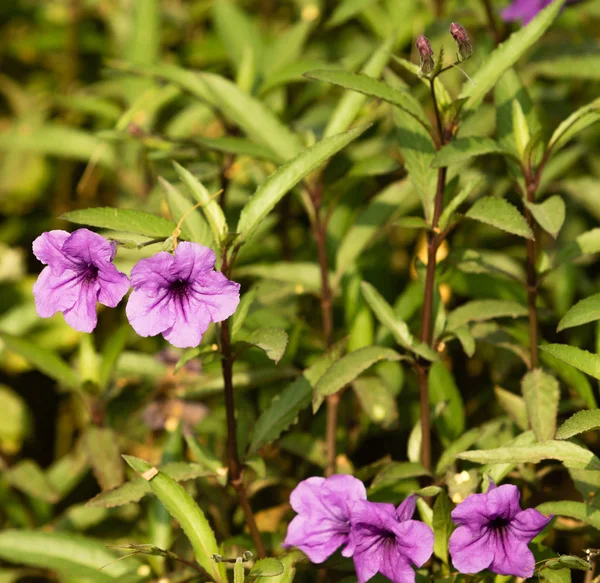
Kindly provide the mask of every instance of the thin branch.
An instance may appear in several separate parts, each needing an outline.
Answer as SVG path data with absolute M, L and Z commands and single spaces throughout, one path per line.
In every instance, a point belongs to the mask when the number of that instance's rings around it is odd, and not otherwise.
M 500 44 L 503 40 L 503 31 L 499 28 L 497 20 L 490 0 L 482 0 L 483 5 L 486 12 L 487 17 L 490 30 L 492 34 L 496 45 Z

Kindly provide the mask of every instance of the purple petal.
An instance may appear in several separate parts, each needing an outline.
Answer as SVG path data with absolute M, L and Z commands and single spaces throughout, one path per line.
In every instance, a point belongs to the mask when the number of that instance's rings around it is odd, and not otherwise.
M 415 583 L 415 574 L 414 570 L 399 550 L 396 545 L 388 544 L 383 546 L 382 560 L 379 572 L 395 583 Z
M 172 327 L 175 317 L 175 312 L 169 301 L 170 297 L 165 289 L 160 297 L 150 297 L 143 292 L 134 290 L 130 296 L 126 308 L 126 315 L 131 325 L 138 335 L 145 337 L 159 334 Z
M 325 478 L 319 477 L 311 477 L 300 482 L 290 494 L 290 503 L 292 507 L 298 514 L 302 514 L 309 517 L 315 514 L 323 514 L 323 508 L 320 496 L 321 486 L 325 483 Z
M 214 251 L 209 248 L 196 243 L 182 242 L 177 247 L 174 255 L 173 274 L 176 279 L 181 279 L 187 281 L 195 280 L 203 274 L 212 272 L 214 268 L 216 259 Z
M 177 278 L 172 276 L 172 272 L 174 259 L 170 253 L 164 252 L 160 252 L 149 258 L 140 260 L 132 269 L 131 274 L 131 280 L 134 290 L 143 292 L 147 295 L 155 297 L 162 294 Z
M 423 522 L 412 520 L 407 520 L 400 523 L 395 527 L 394 532 L 396 535 L 396 544 L 397 550 L 413 564 L 420 568 L 430 558 L 433 552 L 434 538 L 434 534 L 431 528 Z
M 239 294 L 240 286 L 239 284 L 229 280 L 220 272 L 210 272 L 212 273 L 202 275 L 194 281 L 191 289 L 196 300 L 205 304 L 209 312 L 213 322 L 219 322 L 224 320 L 231 316 L 235 311 L 239 303 Z
M 116 307 L 128 291 L 130 287 L 129 279 L 126 275 L 118 271 L 112 263 L 103 263 L 98 272 L 97 280 L 100 285 L 100 291 L 98 297 L 98 301 L 104 305 L 110 307 Z
M 398 507 L 396 511 L 396 517 L 398 521 L 403 521 L 410 520 L 414 513 L 416 505 L 416 495 L 411 495 L 406 498 Z
M 334 553 L 341 546 L 347 542 L 348 532 L 336 527 L 336 523 L 327 520 L 320 522 L 309 521 L 304 515 L 298 515 L 292 521 L 288 527 L 287 535 L 283 545 L 285 548 L 293 546 L 300 548 L 310 559 L 314 563 L 320 563 L 324 561 Z
M 203 334 L 207 329 L 211 321 L 209 313 L 205 305 L 201 303 L 191 302 L 186 298 L 173 298 L 171 301 L 175 314 L 174 320 L 172 326 L 163 332 L 164 338 L 176 347 L 183 348 L 195 347 L 199 345 Z
M 480 534 L 475 533 L 466 526 L 459 526 L 451 535 L 449 541 L 449 548 L 453 563 L 456 569 L 462 573 L 471 574 L 477 573 L 487 568 L 491 563 L 494 557 L 494 546 L 491 541 L 488 530 Z
M 377 503 L 364 500 L 359 500 L 352 506 L 350 519 L 353 527 L 361 528 L 363 525 L 369 529 L 376 529 L 380 531 L 388 531 L 392 532 L 397 523 L 395 515 L 396 510 L 393 504 L 385 503 Z
M 512 536 L 527 544 L 533 540 L 549 523 L 552 520 L 553 516 L 546 517 L 535 509 L 531 508 L 517 513 L 510 523 L 508 529 Z
M 96 326 L 97 322 L 96 304 L 98 299 L 99 283 L 95 280 L 90 280 L 80 279 L 80 283 L 78 287 L 78 297 L 73 306 L 63 311 L 65 320 L 70 326 L 76 330 L 83 332 L 92 332 Z
M 368 538 L 364 536 L 356 549 L 353 557 L 357 578 L 359 583 L 364 583 L 373 577 L 380 569 L 383 558 L 383 552 L 384 537 L 374 535 Z
M 471 494 L 451 512 L 451 517 L 454 522 L 460 525 L 467 525 L 470 529 L 478 531 L 486 527 L 490 520 L 487 502 L 488 494 Z
M 497 534 L 492 537 L 495 547 L 493 560 L 489 568 L 492 572 L 502 575 L 512 575 L 525 578 L 529 578 L 533 575 L 535 567 L 535 559 L 532 552 L 528 549 L 527 545 L 505 534 L 501 536 Z
M 54 230 L 49 232 L 44 233 L 35 239 L 32 245 L 33 252 L 37 259 L 41 262 L 52 267 L 54 272 L 58 274 L 64 270 L 73 267 L 70 261 L 63 256 L 62 249 L 63 245 L 70 235 L 68 232 L 61 230 Z
M 352 501 L 359 500 L 366 500 L 367 496 L 366 490 L 363 482 L 350 475 L 342 474 L 335 474 L 326 479 L 326 485 L 328 489 L 338 493 L 347 499 Z
M 78 274 L 71 270 L 64 271 L 59 275 L 54 275 L 49 265 L 43 269 L 33 287 L 37 315 L 45 318 L 50 317 L 56 313 L 61 312 L 73 306 L 78 299 L 79 295 L 78 289 L 79 285 L 79 281 Z
M 63 245 L 62 250 L 63 254 L 70 256 L 82 263 L 88 265 L 93 264 L 97 266 L 105 262 L 112 262 L 116 253 L 116 244 L 108 240 L 102 236 L 87 229 L 78 229 L 72 233 Z
M 519 503 L 520 499 L 520 493 L 517 486 L 506 484 L 496 488 L 487 494 L 487 506 L 490 518 L 494 518 L 499 517 L 507 519 L 511 519 L 517 515 L 521 510 Z

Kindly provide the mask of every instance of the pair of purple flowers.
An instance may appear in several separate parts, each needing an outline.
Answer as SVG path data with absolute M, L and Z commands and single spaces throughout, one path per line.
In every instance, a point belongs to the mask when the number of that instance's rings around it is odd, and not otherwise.
M 239 284 L 229 280 L 221 273 L 214 270 L 216 258 L 213 250 L 195 243 L 183 242 L 178 245 L 174 253 L 160 252 L 150 258 L 141 260 L 132 268 L 131 281 L 125 274 L 118 271 L 112 262 L 116 253 L 116 244 L 86 229 L 78 229 L 72 233 L 56 230 L 44 233 L 33 242 L 33 250 L 36 257 L 46 265 L 33 288 L 37 312 L 40 317 L 49 317 L 61 311 L 67 323 L 78 331 L 91 332 L 97 325 L 96 302 L 114 308 L 121 301 L 132 284 L 133 288 L 126 309 L 128 320 L 138 334 L 145 337 L 160 334 L 173 345 L 183 348 L 197 346 L 210 323 L 223 321 L 234 313 L 239 302 Z
M 334 475 L 328 478 L 313 477 L 303 481 L 295 488 L 290 497 L 291 506 L 298 514 L 289 525 L 284 547 L 298 547 L 315 563 L 321 563 L 343 546 L 342 556 L 353 558 L 359 583 L 364 583 L 379 572 L 395 583 L 415 583 L 414 567 L 420 567 L 430 558 L 433 551 L 434 535 L 430 527 L 413 519 L 417 496 L 408 496 L 397 509 L 391 504 L 370 502 L 366 500 L 366 491 L 363 483 L 349 475 Z M 451 517 L 458 526 L 450 537 L 449 546 L 454 566 L 460 573 L 471 574 L 487 569 L 497 574 L 527 577 L 533 576 L 535 560 L 527 545 L 546 527 L 552 517 L 546 517 L 534 509 L 520 510 L 520 491 L 513 485 L 496 486 L 492 482 L 486 493 L 470 495 L 452 511 Z

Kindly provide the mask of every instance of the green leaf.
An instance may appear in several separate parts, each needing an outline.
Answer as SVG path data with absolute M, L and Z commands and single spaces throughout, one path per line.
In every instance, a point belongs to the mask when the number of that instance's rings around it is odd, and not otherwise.
M 500 387 L 496 386 L 494 390 L 497 399 L 500 405 L 506 412 L 512 421 L 523 431 L 527 431 L 529 428 L 529 420 L 527 414 L 526 405 L 523 398 L 515 394 Z
M 86 431 L 83 437 L 83 446 L 87 454 L 89 462 L 95 476 L 103 491 L 113 489 L 123 483 L 124 477 L 123 468 L 117 436 L 113 430 L 107 427 L 103 428 L 94 426 L 90 426 Z
M 596 294 L 580 301 L 568 310 L 559 323 L 557 328 L 557 332 L 573 327 L 582 325 L 594 321 L 600 320 L 600 294 Z
M 443 490 L 437 497 L 433 507 L 433 516 L 434 546 L 433 553 L 446 565 L 448 565 L 448 546 L 449 538 L 453 530 L 453 523 L 450 516 L 453 506 L 446 493 Z
M 525 154 L 531 138 L 527 119 L 520 103 L 516 98 L 512 102 L 512 127 L 515 139 L 517 151 L 522 161 L 525 163 L 527 162 Z
M 338 135 L 327 138 L 319 142 L 279 168 L 263 182 L 242 210 L 236 231 L 240 234 L 240 241 L 249 238 L 258 225 L 276 205 L 284 195 L 328 159 L 362 134 L 369 126 L 363 126 Z
M 330 17 L 324 25 L 328 28 L 332 28 L 342 24 L 361 13 L 364 9 L 370 5 L 375 0 L 341 0 L 337 5 Z
M 139 581 L 144 577 L 134 577 L 140 563 L 132 559 L 117 560 L 117 556 L 106 549 L 105 543 L 81 536 L 58 532 L 50 532 L 7 529 L 0 533 L 0 557 L 10 562 L 56 571 L 73 581 L 83 581 L 97 583 L 108 583 L 118 581 L 128 582 Z
M 555 261 L 556 265 L 570 261 L 582 255 L 588 255 L 598 253 L 600 252 L 600 228 L 596 228 L 589 231 L 587 231 L 576 237 L 575 241 L 571 241 L 562 249 L 558 253 Z
M 311 403 L 313 387 L 305 376 L 301 376 L 288 386 L 278 395 L 273 399 L 268 407 L 260 416 L 255 425 L 249 450 L 249 454 L 254 454 L 263 446 L 277 439 L 281 434 L 297 421 L 297 417 L 300 411 L 307 407 Z
M 439 358 L 438 354 L 432 349 L 423 343 L 416 341 L 410 332 L 406 323 L 396 317 L 392 308 L 372 285 L 367 282 L 362 282 L 361 286 L 362 292 L 366 302 L 370 306 L 378 320 L 390 331 L 399 345 L 410 351 L 431 361 L 435 361 Z
M 597 379 L 600 379 L 600 356 L 578 348 L 573 346 L 558 344 L 549 344 L 540 346 L 540 350 L 545 352 L 583 372 Z
M 200 206 L 211 228 L 215 242 L 220 245 L 228 232 L 228 226 L 223 212 L 214 196 L 209 193 L 199 180 L 186 169 L 181 166 L 176 162 L 173 162 L 174 167 L 181 180 L 193 196 L 201 206 Z
M 288 283 L 298 286 L 297 293 L 312 292 L 319 292 L 321 287 L 321 278 L 319 265 L 316 263 L 300 262 L 280 262 L 268 264 L 256 264 L 235 269 L 234 274 L 236 278 L 249 276 Z
M 418 120 L 430 130 L 430 124 L 420 105 L 408 91 L 391 87 L 384 82 L 364 74 L 335 69 L 330 70 L 315 70 L 305 73 L 305 77 L 330 83 L 367 96 L 382 100 L 401 109 Z
M 548 149 L 554 154 L 565 145 L 578 133 L 596 122 L 600 120 L 600 97 L 577 110 L 566 119 L 557 127 L 548 144 Z
M 540 39 L 556 18 L 566 0 L 555 0 L 552 4 L 543 10 L 526 26 L 511 35 L 508 40 L 501 44 L 491 53 L 473 76 L 472 80 L 466 81 L 459 97 L 468 99 L 464 106 L 464 111 L 473 110 L 482 102 L 486 95 L 494 86 L 503 73 L 515 65 L 526 52 L 530 48 Z
M 470 322 L 486 321 L 497 318 L 508 317 L 515 318 L 523 316 L 527 316 L 528 312 L 526 307 L 516 302 L 508 300 L 473 300 L 462 305 L 451 312 L 448 317 L 447 326 L 448 330 L 454 330 Z
M 596 409 L 595 410 L 581 411 L 578 412 L 564 422 L 556 432 L 556 439 L 563 440 L 587 431 L 600 429 L 600 410 Z
M 479 428 L 473 428 L 462 435 L 448 446 L 441 455 L 436 466 L 435 473 L 438 476 L 443 475 L 446 471 L 454 462 L 458 455 L 467 450 L 477 442 L 481 436 L 481 432 Z
M 278 560 L 283 564 L 283 571 L 280 575 L 269 577 L 257 577 L 254 583 L 292 583 L 296 572 L 295 565 L 301 561 L 306 560 L 305 555 L 297 550 L 295 550 L 278 556 Z
M 529 239 L 533 240 L 534 238 L 532 231 L 523 215 L 511 204 L 503 199 L 491 196 L 487 196 L 477 200 L 471 208 L 467 211 L 466 216 L 473 219 L 495 227 L 507 232 Z
M 129 209 L 120 209 L 108 207 L 98 207 L 66 212 L 58 218 L 78 224 L 138 234 L 151 238 L 167 238 L 171 236 L 175 228 L 175 224 L 163 218 L 141 211 Z
M 168 207 L 173 220 L 177 223 L 184 217 L 181 227 L 181 233 L 183 238 L 201 245 L 210 247 L 213 243 L 213 239 L 209 228 L 200 211 L 195 209 L 192 210 L 193 203 L 176 188 L 160 176 L 159 181 L 164 191 Z
M 443 231 L 449 224 L 453 214 L 457 211 L 461 204 L 462 204 L 470 197 L 472 193 L 480 188 L 484 181 L 481 177 L 478 179 L 470 180 L 452 199 L 444 209 L 438 222 L 439 229 Z
M 475 352 L 476 346 L 475 338 L 467 326 L 460 326 L 452 331 L 452 334 L 458 339 L 466 355 L 471 358 Z
M 412 206 L 415 197 L 412 186 L 408 181 L 404 180 L 393 183 L 371 199 L 366 209 L 357 216 L 348 230 L 337 250 L 335 279 L 340 279 L 343 274 L 355 264 L 362 252 L 374 238 L 385 232 L 385 225 L 391 223 L 402 208 Z
M 452 374 L 442 362 L 436 362 L 431 367 L 428 375 L 430 395 L 430 403 L 434 406 L 441 403 L 445 403 L 445 406 L 440 415 L 434 422 L 443 440 L 450 441 L 454 441 L 464 432 L 465 426 L 464 404 L 459 390 Z
M 31 433 L 32 423 L 32 418 L 26 402 L 18 393 L 7 386 L 0 384 L 0 412 L 2 410 L 0 428 L 0 441 L 11 441 L 15 443 L 19 443 Z
M 148 482 L 139 476 L 113 489 L 97 495 L 86 503 L 89 507 L 94 507 L 111 508 L 138 501 L 148 494 L 153 492 Z M 172 479 L 179 482 L 206 476 L 213 476 L 213 472 L 207 472 L 205 466 L 193 463 L 183 462 L 171 462 L 161 467 L 161 472 L 163 472 Z
M 542 442 L 553 439 L 556 431 L 556 422 L 560 393 L 558 381 L 552 376 L 540 369 L 530 371 L 523 377 L 521 385 L 529 422 L 538 442 Z
M 236 341 L 236 336 L 241 329 L 245 321 L 251 306 L 255 299 L 257 292 L 257 288 L 253 287 L 242 296 L 238 307 L 231 320 L 231 337 Z
M 433 213 L 433 205 L 438 173 L 431 165 L 437 151 L 432 138 L 428 131 L 410 115 L 395 107 L 393 114 L 394 121 L 397 128 L 397 138 L 409 177 L 421 201 L 426 220 L 430 223 Z
M 589 450 L 573 443 L 562 441 L 552 440 L 528 446 L 509 446 L 486 450 L 476 450 L 459 454 L 459 458 L 478 463 L 490 463 L 494 464 L 503 463 L 537 463 L 545 459 L 555 459 L 560 461 L 567 467 L 600 470 L 600 460 Z
M 283 356 L 288 342 L 288 335 L 284 330 L 276 328 L 260 328 L 240 337 L 241 343 L 245 343 L 263 350 L 268 357 L 277 364 Z
M 431 165 L 435 168 L 445 167 L 466 161 L 474 157 L 490 154 L 499 154 L 504 156 L 515 157 L 512 153 L 494 140 L 484 137 L 467 137 L 457 139 L 442 147 L 434 157 Z
M 0 333 L 0 338 L 8 349 L 18 354 L 26 360 L 34 367 L 59 383 L 71 389 L 79 390 L 79 379 L 76 373 L 55 353 L 29 341 L 22 338 L 18 338 L 7 334 Z
M 370 487 L 370 491 L 373 492 L 392 486 L 403 480 L 416 477 L 431 475 L 429 471 L 423 467 L 420 463 L 412 462 L 391 462 L 384 467 L 374 478 Z
M 115 153 L 113 147 L 90 133 L 72 127 L 50 124 L 40 126 L 32 128 L 24 124 L 0 133 L 0 151 L 9 152 L 28 152 L 61 158 L 65 158 L 85 162 L 94 162 L 109 169 L 115 166 Z
M 268 147 L 259 145 L 245 138 L 230 136 L 225 136 L 217 138 L 210 138 L 195 136 L 192 140 L 208 149 L 237 155 L 249 156 L 254 158 L 268 160 L 274 162 L 278 160 L 274 153 Z
M 564 201 L 558 194 L 550 197 L 542 203 L 538 204 L 524 201 L 526 206 L 528 207 L 537 223 L 547 232 L 556 239 L 565 219 L 566 210 Z
M 265 577 L 274 577 L 283 574 L 284 570 L 284 566 L 282 562 L 274 558 L 266 558 L 255 561 L 248 575 L 248 578 Z
M 113 333 L 112 333 L 104 345 L 101 356 L 102 356 L 99 369 L 99 386 L 103 389 L 107 388 L 120 356 L 124 349 L 131 330 L 128 324 L 124 324 Z
M 241 557 L 238 557 L 234 565 L 234 583 L 244 583 L 245 575 L 245 571 L 243 563 Z
M 324 137 L 329 137 L 340 133 L 347 130 L 355 120 L 362 106 L 366 100 L 366 96 L 360 93 L 353 91 L 346 91 L 342 96 L 333 112 L 330 114 L 328 122 L 324 132 Z M 361 71 L 365 76 L 376 78 L 380 76 L 388 62 L 396 39 L 396 35 L 390 35 L 369 58 L 363 67 Z
M 568 501 L 558 501 L 554 502 L 548 502 L 540 504 L 535 508 L 541 513 L 546 515 L 553 514 L 567 517 L 582 521 L 600 530 L 600 510 L 594 508 L 582 502 Z
M 216 583 L 225 583 L 227 579 L 223 563 L 217 564 L 211 557 L 220 552 L 213 532 L 204 514 L 189 494 L 174 480 L 165 473 L 157 470 L 150 464 L 138 458 L 131 456 L 122 456 L 135 471 L 142 473 L 142 477 L 149 482 L 151 489 L 167 510 L 180 524 L 192 546 L 196 560 L 207 572 Z
M 313 412 L 316 413 L 325 397 L 335 393 L 359 376 L 363 372 L 369 368 L 374 364 L 383 360 L 400 360 L 401 356 L 393 350 L 377 346 L 368 346 L 347 354 L 333 364 L 323 375 L 319 380 L 314 388 L 313 401 Z
M 21 491 L 31 496 L 52 504 L 58 502 L 60 498 L 59 494 L 38 464 L 31 460 L 22 460 L 4 472 L 4 476 L 9 484 Z
M 381 425 L 385 428 L 396 422 L 398 418 L 398 414 L 395 397 L 389 387 L 383 380 L 378 377 L 364 377 L 356 379 L 353 383 L 353 388 L 364 412 L 373 422 Z

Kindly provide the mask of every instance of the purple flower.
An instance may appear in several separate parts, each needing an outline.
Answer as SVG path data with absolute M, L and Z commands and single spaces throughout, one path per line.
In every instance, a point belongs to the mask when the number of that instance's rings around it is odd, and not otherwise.
M 58 312 L 62 312 L 67 323 L 76 330 L 89 333 L 97 326 L 96 302 L 114 308 L 127 292 L 130 286 L 126 275 L 118 271 L 112 263 L 116 252 L 116 245 L 103 237 L 86 229 L 78 229 L 71 234 L 61 230 L 55 230 L 41 234 L 33 243 L 33 251 L 38 260 L 47 265 L 42 271 L 33 288 L 37 312 L 40 317 L 49 317 Z
M 366 501 L 366 491 L 362 482 L 349 475 L 333 475 L 328 478 L 312 477 L 300 482 L 290 495 L 291 506 L 299 514 L 290 523 L 283 546 L 287 548 L 294 546 L 300 548 L 310 559 L 313 563 L 322 563 L 340 547 L 346 545 L 341 554 L 347 557 L 352 556 L 354 547 L 350 534 L 350 517 L 352 505 L 357 501 Z
M 521 20 L 523 24 L 527 24 L 543 9 L 547 6 L 552 3 L 552 0 L 514 0 L 507 8 L 503 10 L 501 14 L 503 19 L 507 21 L 512 21 Z M 571 3 L 576 0 L 568 0 L 567 3 Z
M 183 242 L 177 246 L 174 254 L 160 252 L 150 258 L 141 260 L 132 268 L 131 279 L 134 290 L 131 294 L 125 310 L 130 323 L 138 334 L 145 337 L 160 334 L 173 345 L 183 348 L 198 346 L 210 323 L 223 321 L 234 313 L 239 302 L 240 285 L 227 279 L 222 273 L 214 271 L 215 255 L 211 249 L 195 243 Z
M 451 517 L 459 526 L 450 536 L 449 547 L 453 564 L 460 572 L 469 574 L 478 573 L 486 568 L 499 575 L 512 575 L 527 578 L 532 576 L 534 572 L 535 559 L 527 544 L 544 529 L 552 517 L 546 517 L 534 509 L 521 510 L 519 503 L 520 495 L 518 488 L 513 485 L 503 485 L 497 488 L 492 481 L 486 493 L 470 495 L 452 511 Z
M 364 583 L 370 579 L 378 572 L 385 576 L 395 583 L 414 583 L 415 577 L 413 565 L 420 567 L 429 559 L 433 551 L 434 536 L 430 527 L 423 523 L 411 519 L 415 509 L 416 500 L 414 495 L 408 497 L 396 510 L 392 504 L 361 501 L 354 503 L 351 518 L 353 541 L 355 545 L 354 562 L 359 583 Z

